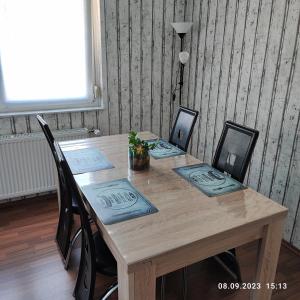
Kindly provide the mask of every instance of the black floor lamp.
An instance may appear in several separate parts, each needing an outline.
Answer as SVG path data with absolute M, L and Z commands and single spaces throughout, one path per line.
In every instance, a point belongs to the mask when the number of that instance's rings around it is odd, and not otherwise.
M 173 101 L 175 101 L 176 95 L 177 83 L 179 86 L 179 105 L 181 105 L 182 99 L 182 92 L 183 80 L 184 66 L 187 62 L 189 58 L 189 54 L 187 51 L 183 51 L 183 41 L 186 34 L 191 28 L 193 23 L 191 22 L 178 22 L 174 23 L 170 23 L 180 38 L 181 39 L 181 43 L 179 56 L 180 66 L 179 64 L 180 72 L 180 79 L 178 83 L 176 77 L 176 81 L 175 88 L 172 93 L 173 95 Z

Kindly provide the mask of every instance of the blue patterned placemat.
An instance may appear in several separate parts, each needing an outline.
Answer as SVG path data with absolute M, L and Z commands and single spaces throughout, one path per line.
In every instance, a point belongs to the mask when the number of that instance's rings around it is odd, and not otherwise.
M 64 155 L 69 165 L 71 170 L 74 175 L 88 172 L 92 172 L 104 169 L 110 169 L 115 167 L 112 164 L 100 150 L 96 148 L 83 148 L 85 149 L 72 150 L 68 151 L 64 151 Z
M 203 163 L 194 165 L 181 167 L 172 169 L 177 173 L 199 189 L 205 194 L 210 197 L 221 195 L 228 193 L 233 192 L 247 188 L 239 182 L 207 164 Z
M 154 206 L 139 192 L 133 186 L 127 179 L 121 179 L 108 182 L 93 184 L 81 187 L 81 189 L 89 203 L 97 215 L 101 220 L 103 224 L 107 225 L 151 214 L 158 212 L 158 209 Z
M 182 150 L 180 149 L 166 141 L 162 139 L 159 139 L 158 143 L 155 149 L 151 150 L 150 151 L 150 155 L 156 159 L 158 159 L 170 157 L 175 156 L 187 154 Z M 157 142 L 157 139 L 150 139 L 152 140 L 147 140 L 148 143 L 152 144 Z

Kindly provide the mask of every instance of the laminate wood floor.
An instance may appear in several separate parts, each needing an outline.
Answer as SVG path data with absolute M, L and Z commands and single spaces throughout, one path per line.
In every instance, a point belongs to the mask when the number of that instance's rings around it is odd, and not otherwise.
M 80 249 L 76 248 L 73 254 L 71 266 L 69 271 L 65 271 L 54 241 L 58 214 L 57 201 L 55 196 L 47 196 L 0 206 L 0 300 L 65 300 L 74 299 L 72 295 L 79 261 Z M 194 300 L 202 299 L 207 300 L 211 299 L 240 300 L 249 299 L 249 290 L 220 290 L 216 287 L 218 282 L 232 282 L 231 277 L 212 259 L 188 267 L 188 299 Z M 274 290 L 272 300 L 300 300 L 300 257 L 282 245 L 277 273 L 275 282 L 287 283 L 287 290 Z M 252 243 L 238 248 L 238 253 L 244 282 L 252 282 L 254 274 L 257 243 Z M 167 275 L 166 281 L 166 299 L 182 299 L 182 272 L 178 271 Z M 98 275 L 95 293 L 95 299 L 112 283 L 112 279 Z M 157 280 L 157 299 L 159 299 L 160 281 Z M 116 295 L 111 299 L 117 299 Z

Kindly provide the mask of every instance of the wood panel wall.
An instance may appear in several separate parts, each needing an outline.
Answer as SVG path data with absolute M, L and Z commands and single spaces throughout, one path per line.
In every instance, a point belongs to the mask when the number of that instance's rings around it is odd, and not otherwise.
M 174 109 L 171 93 L 176 77 L 176 72 L 178 68 L 179 39 L 174 33 L 170 23 L 176 21 L 181 21 L 185 18 L 187 3 L 183 0 L 131 0 L 113 1 L 103 0 L 101 9 L 102 15 L 101 21 L 102 43 L 105 54 L 103 58 L 105 72 L 103 77 L 104 93 L 107 110 L 103 112 L 106 116 L 107 121 L 100 124 L 101 130 L 103 134 L 127 133 L 131 129 L 139 131 L 149 130 L 167 139 L 169 135 Z
M 183 95 L 183 104 L 200 111 L 200 116 L 195 127 L 190 147 L 191 153 L 207 162 L 211 162 L 225 120 L 232 120 L 260 130 L 260 135 L 245 182 L 255 189 L 288 207 L 289 211 L 284 238 L 300 249 L 300 139 L 299 135 L 300 85 L 299 18 L 300 4 L 299 0 L 116 0 L 101 0 L 101 16 L 103 79 L 103 94 L 105 102 L 105 110 L 98 111 L 44 115 L 52 129 L 86 127 L 100 129 L 103 135 L 129 132 L 131 128 L 137 130 L 149 130 L 165 138 L 168 137 L 178 99 L 173 104 L 171 92 L 175 82 L 178 65 L 179 40 L 170 26 L 171 21 L 193 21 L 192 31 L 185 37 L 185 48 L 190 54 L 190 59 L 185 68 Z M 38 131 L 38 125 L 33 116 L 20 116 L 0 119 L 0 134 L 5 134 Z
M 260 134 L 249 170 L 245 182 L 255 189 L 289 208 L 289 212 L 284 235 L 285 239 L 300 249 L 300 151 L 299 128 L 300 92 L 299 18 L 300 0 L 207 0 L 199 1 L 187 0 L 187 7 L 192 7 L 187 17 L 194 22 L 193 30 L 186 39 L 185 47 L 191 54 L 190 64 L 185 70 L 185 103 L 200 112 L 200 117 L 196 124 L 191 145 L 191 153 L 206 162 L 211 162 L 225 120 L 231 120 L 258 129 Z

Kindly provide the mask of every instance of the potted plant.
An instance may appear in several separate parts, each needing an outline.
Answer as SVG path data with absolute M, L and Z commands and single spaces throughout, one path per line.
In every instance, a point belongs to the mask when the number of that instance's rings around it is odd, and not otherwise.
M 134 170 L 143 170 L 149 168 L 150 163 L 150 159 L 149 150 L 151 150 L 155 148 L 157 144 L 158 143 L 149 143 L 146 141 L 140 139 L 135 131 L 131 131 L 128 136 L 129 142 L 129 164 L 131 169 Z

